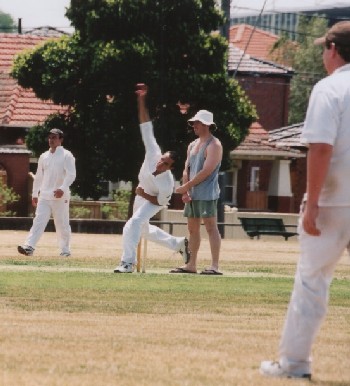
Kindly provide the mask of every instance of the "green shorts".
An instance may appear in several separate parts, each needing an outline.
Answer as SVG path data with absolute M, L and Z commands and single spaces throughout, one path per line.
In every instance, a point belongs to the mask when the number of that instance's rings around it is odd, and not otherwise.
M 203 218 L 216 217 L 217 215 L 217 200 L 208 200 L 210 201 L 202 200 L 193 200 L 185 204 L 184 211 L 184 217 L 197 218 Z

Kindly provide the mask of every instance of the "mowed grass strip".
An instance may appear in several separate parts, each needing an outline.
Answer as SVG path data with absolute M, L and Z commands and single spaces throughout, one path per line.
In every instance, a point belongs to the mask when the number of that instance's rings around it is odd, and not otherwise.
M 36 311 L 42 310 L 76 312 L 127 313 L 131 312 L 140 313 L 194 313 L 212 311 L 229 315 L 231 303 L 240 308 L 248 305 L 271 304 L 285 306 L 289 299 L 293 281 L 291 278 L 234 277 L 207 277 L 198 275 L 128 274 L 116 274 L 73 272 L 0 272 L 1 283 L 0 287 L 1 303 L 7 307 Z M 335 279 L 332 285 L 332 293 L 331 302 L 335 305 L 350 306 L 350 293 L 347 280 Z
M 25 268 L 34 269 L 57 268 L 61 270 L 68 269 L 85 270 L 89 269 L 104 270 L 108 270 L 112 273 L 114 266 L 117 266 L 117 261 L 103 257 L 91 259 L 75 258 L 64 260 L 58 258 L 36 257 L 24 257 L 19 256 L 14 259 L 0 258 L 0 272 L 3 265 L 9 269 L 12 265 L 13 268 L 17 267 L 24 270 Z M 257 274 L 261 273 L 279 275 L 285 275 L 294 276 L 295 270 L 295 263 L 287 262 L 272 262 L 263 260 L 247 261 L 236 259 L 232 261 L 222 261 L 220 265 L 220 270 L 226 274 L 235 273 L 248 273 Z M 155 256 L 149 256 L 146 262 L 146 273 L 158 270 L 163 270 L 165 274 L 171 269 L 183 262 L 179 259 L 160 259 Z M 201 267 L 210 266 L 210 259 L 201 260 Z

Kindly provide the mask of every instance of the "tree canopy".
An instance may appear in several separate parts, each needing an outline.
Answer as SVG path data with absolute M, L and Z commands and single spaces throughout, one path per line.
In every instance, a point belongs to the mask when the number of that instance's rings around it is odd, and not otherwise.
M 0 32 L 3 33 L 8 33 L 13 32 L 17 30 L 17 27 L 14 20 L 10 14 L 5 13 L 0 10 Z
M 33 128 L 27 139 L 27 146 L 37 153 L 47 146 L 44 139 L 47 129 L 53 126 L 59 127 L 67 133 L 65 144 L 76 156 L 77 168 L 76 192 L 84 197 L 99 198 L 99 182 L 103 180 L 137 180 L 138 171 L 144 156 L 144 150 L 139 132 L 136 107 L 135 84 L 141 82 L 148 83 L 150 90 L 148 101 L 151 115 L 154 119 L 155 134 L 163 150 L 177 150 L 184 162 L 187 147 L 192 135 L 187 128 L 187 120 L 198 110 L 203 108 L 212 111 L 219 130 L 215 134 L 223 141 L 226 162 L 229 152 L 244 138 L 250 125 L 256 118 L 255 110 L 236 81 L 227 77 L 227 40 L 215 31 L 225 22 L 214 0 L 182 0 L 175 1 L 157 0 L 72 0 L 66 14 L 75 28 L 73 36 L 48 41 L 41 46 L 17 56 L 12 73 L 22 87 L 31 87 L 39 98 L 52 100 L 56 103 L 70 107 L 68 114 L 50 117 L 44 125 Z M 179 177 L 184 163 L 180 162 L 174 176 Z M 189 106 L 184 112 L 178 106 Z
M 311 91 L 316 82 L 325 76 L 326 72 L 323 65 L 322 54 L 322 47 L 314 45 L 314 41 L 316 38 L 324 35 L 327 29 L 327 20 L 317 17 L 311 18 L 302 17 L 299 23 L 298 32 L 298 43 L 294 52 L 292 62 L 292 66 L 296 73 L 291 83 L 289 110 L 289 123 L 292 124 L 304 121 Z

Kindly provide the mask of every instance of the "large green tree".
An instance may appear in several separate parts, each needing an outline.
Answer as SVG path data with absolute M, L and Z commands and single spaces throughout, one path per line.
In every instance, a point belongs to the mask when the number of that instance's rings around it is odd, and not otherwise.
M 314 84 L 326 75 L 322 59 L 322 47 L 314 44 L 315 38 L 324 35 L 327 29 L 327 20 L 319 17 L 310 18 L 302 17 L 299 23 L 298 32 L 298 43 L 295 47 L 294 53 L 292 61 L 292 66 L 296 73 L 291 83 L 291 87 L 289 109 L 289 123 L 292 124 L 304 121 L 310 94 Z
M 179 177 L 188 144 L 193 135 L 187 128 L 187 119 L 199 109 L 204 108 L 213 111 L 219 130 L 215 133 L 223 140 L 226 162 L 228 158 L 228 152 L 244 138 L 251 123 L 256 117 L 255 110 L 237 83 L 227 77 L 227 40 L 216 32 L 224 21 L 213 0 L 181 0 L 176 1 L 160 0 L 72 0 L 66 15 L 76 29 L 73 36 L 47 42 L 34 50 L 18 55 L 12 73 L 22 87 L 32 87 L 37 96 L 43 99 L 51 99 L 56 103 L 70 107 L 68 114 L 49 118 L 45 125 L 36 127 L 31 131 L 27 141 L 28 146 L 38 153 L 45 147 L 45 131 L 54 125 L 63 128 L 67 134 L 66 146 L 72 150 L 77 160 L 77 179 L 74 189 L 82 196 L 99 197 L 99 180 L 135 180 L 144 154 L 138 127 L 135 94 L 135 83 L 146 82 L 150 88 L 148 101 L 151 114 L 155 119 L 155 133 L 163 149 L 178 149 L 182 158 L 175 175 Z M 189 106 L 188 111 L 180 111 L 179 104 Z
M 0 32 L 3 33 L 11 33 L 16 31 L 17 29 L 15 22 L 11 15 L 3 12 L 0 9 Z

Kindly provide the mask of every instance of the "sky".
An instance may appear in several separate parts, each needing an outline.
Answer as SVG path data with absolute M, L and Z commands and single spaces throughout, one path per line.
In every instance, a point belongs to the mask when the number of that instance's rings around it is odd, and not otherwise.
M 264 12 L 272 11 L 279 12 L 295 12 L 313 8 L 317 9 L 337 7 L 343 7 L 350 6 L 350 0 L 267 0 L 264 8 Z M 266 0 L 231 0 L 231 17 L 238 16 L 242 16 L 248 14 L 252 15 L 254 14 L 258 14 L 262 8 Z
M 55 27 L 64 31 L 68 32 L 72 31 L 69 20 L 64 16 L 65 12 L 65 8 L 69 6 L 71 0 L 0 0 L 0 10 L 11 15 L 13 19 L 17 22 L 18 18 L 22 18 L 22 26 L 23 30 L 33 29 L 33 28 L 45 26 Z M 266 2 L 264 10 L 266 12 L 273 10 L 280 12 L 296 11 L 311 7 L 327 7 L 350 6 L 350 0 L 266 0 Z M 231 0 L 231 16 L 240 16 L 245 13 L 258 14 L 263 5 L 265 0 Z
M 10 14 L 17 24 L 17 19 L 22 18 L 22 27 L 24 31 L 39 27 L 46 26 L 55 27 L 69 33 L 71 31 L 70 22 L 64 15 L 65 13 L 65 8 L 69 6 L 71 0 L 0 0 L 0 10 L 5 13 Z

